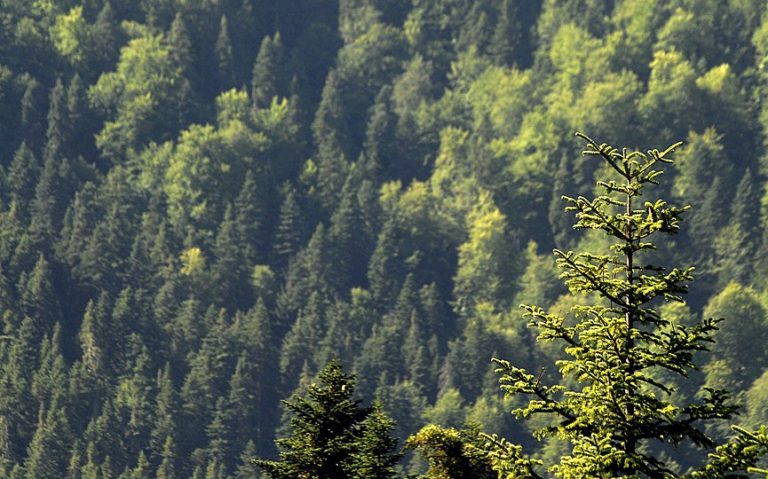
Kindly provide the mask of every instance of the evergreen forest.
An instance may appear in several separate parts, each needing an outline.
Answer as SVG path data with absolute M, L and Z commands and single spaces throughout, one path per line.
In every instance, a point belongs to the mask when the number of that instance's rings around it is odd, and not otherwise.
M 0 0 L 0 477 L 16 479 L 374 479 L 395 478 L 454 479 L 543 478 L 549 467 L 559 477 L 727 478 L 755 463 L 752 441 L 768 449 L 768 437 L 753 432 L 768 421 L 768 7 L 764 0 Z M 645 403 L 619 403 L 614 412 L 637 418 L 653 402 L 655 417 L 683 414 L 705 422 L 698 432 L 670 418 L 669 430 L 636 430 L 669 443 L 647 447 L 631 438 L 633 422 L 615 422 L 624 456 L 597 473 L 582 463 L 556 466 L 588 447 L 569 440 L 595 432 L 537 414 L 543 410 L 567 416 L 583 406 L 547 399 L 565 388 L 588 403 L 600 399 L 561 370 L 608 360 L 576 339 L 604 333 L 619 309 L 638 336 L 621 343 L 629 351 L 644 340 L 667 351 L 661 370 L 644 377 L 631 357 L 610 373 L 635 372 L 645 383 L 619 382 L 614 390 L 630 396 L 656 386 L 676 403 L 707 405 L 678 410 L 648 392 Z M 633 297 L 632 255 L 652 252 L 654 264 L 674 269 L 656 283 L 648 275 Z M 644 186 L 649 190 L 624 217 L 601 189 L 631 197 Z M 628 284 L 609 268 L 608 251 L 629 255 Z M 573 278 L 586 271 L 601 273 L 590 285 Z M 692 473 L 723 443 L 706 471 Z M 605 180 L 617 171 L 625 175 L 628 186 Z M 645 244 L 645 234 L 674 233 Z M 581 261 L 571 251 L 594 252 Z

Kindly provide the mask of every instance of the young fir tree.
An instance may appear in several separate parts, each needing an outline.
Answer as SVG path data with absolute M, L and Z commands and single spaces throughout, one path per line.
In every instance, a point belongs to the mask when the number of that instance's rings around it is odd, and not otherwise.
M 685 376 L 694 366 L 694 354 L 712 343 L 719 319 L 706 319 L 691 327 L 674 324 L 658 312 L 659 302 L 682 301 L 694 268 L 665 269 L 647 263 L 655 245 L 650 239 L 661 233 L 676 234 L 685 209 L 671 206 L 661 199 L 642 199 L 646 186 L 656 183 L 662 173 L 657 167 L 671 161 L 670 156 L 680 143 L 661 151 L 653 150 L 644 153 L 613 148 L 580 135 L 588 144 L 585 154 L 599 157 L 619 176 L 597 182 L 603 193 L 593 199 L 563 197 L 578 219 L 574 227 L 605 232 L 613 240 L 609 254 L 555 251 L 562 277 L 573 294 L 590 295 L 592 300 L 571 309 L 578 322 L 569 324 L 562 315 L 534 306 L 523 306 L 540 341 L 564 342 L 566 358 L 557 363 L 565 384 L 578 384 L 576 388 L 561 385 L 549 386 L 542 381 L 543 371 L 531 373 L 504 360 L 496 360 L 506 394 L 522 394 L 533 398 L 515 413 L 524 417 L 540 414 L 554 416 L 548 427 L 538 431 L 539 438 L 556 436 L 569 442 L 571 448 L 549 472 L 561 478 L 714 478 L 741 477 L 768 449 L 768 433 L 764 427 L 753 433 L 736 427 L 734 436 L 725 444 L 719 444 L 704 432 L 704 424 L 728 420 L 736 410 L 726 390 L 708 390 L 696 403 L 674 404 L 672 387 L 657 380 L 660 371 Z M 538 463 L 523 454 L 521 447 L 489 435 L 493 467 L 508 477 L 546 477 L 536 467 Z M 708 453 L 708 459 L 685 474 L 679 473 L 668 455 L 659 454 L 659 446 L 693 445 Z

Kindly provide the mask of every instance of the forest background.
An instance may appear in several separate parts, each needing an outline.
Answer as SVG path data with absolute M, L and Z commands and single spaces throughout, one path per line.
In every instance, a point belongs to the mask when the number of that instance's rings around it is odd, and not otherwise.
M 34 0 L 0 0 L 0 308 L 3 332 L 0 355 L 0 477 L 61 478 L 132 477 L 133 471 L 175 471 L 165 479 L 213 470 L 222 477 L 252 477 L 251 456 L 275 457 L 274 439 L 289 423 L 279 400 L 304 389 L 334 356 L 357 377 L 357 392 L 367 403 L 377 398 L 396 424 L 394 433 L 401 441 L 428 423 L 459 427 L 468 422 L 534 448 L 527 427 L 508 412 L 519 403 L 502 397 L 490 358 L 498 355 L 554 380 L 559 350 L 536 347 L 517 305 L 529 302 L 565 312 L 575 301 L 558 281 L 551 248 L 596 251 L 606 246 L 603 236 L 574 232 L 559 197 L 591 191 L 598 164 L 578 155 L 577 130 L 617 145 L 662 146 L 684 139 L 663 195 L 693 205 L 682 233 L 660 248 L 669 262 L 697 265 L 697 281 L 685 304 L 664 305 L 663 313 L 685 325 L 700 317 L 726 317 L 712 351 L 699 357 L 703 366 L 678 393 L 691 398 L 707 387 L 729 388 L 746 407 L 738 422 L 747 426 L 768 423 L 768 215 L 766 132 L 768 117 L 768 14 L 761 0 L 339 0 Z M 548 464 L 562 455 L 562 444 L 548 442 L 537 453 Z M 403 468 L 419 471 L 420 459 L 407 456 Z

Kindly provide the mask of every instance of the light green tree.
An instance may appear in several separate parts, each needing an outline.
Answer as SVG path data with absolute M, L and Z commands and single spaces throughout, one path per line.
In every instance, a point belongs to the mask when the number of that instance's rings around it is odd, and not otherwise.
M 737 411 L 726 390 L 707 389 L 698 401 L 680 405 L 673 401 L 673 388 L 655 379 L 661 370 L 685 377 L 694 366 L 694 353 L 708 348 L 721 320 L 708 318 L 693 326 L 677 325 L 659 313 L 660 302 L 680 302 L 693 276 L 693 268 L 664 268 L 650 263 L 655 244 L 651 239 L 661 234 L 677 234 L 685 208 L 672 206 L 662 199 L 646 198 L 663 173 L 658 167 L 673 161 L 669 158 L 680 142 L 663 151 L 651 150 L 646 153 L 615 148 L 578 135 L 588 143 L 585 153 L 603 160 L 615 174 L 598 182 L 598 197 L 563 197 L 578 219 L 574 227 L 605 232 L 612 241 L 609 252 L 555 252 L 562 277 L 572 294 L 589 296 L 586 301 L 570 308 L 576 322 L 536 306 L 523 306 L 539 341 L 563 343 L 565 357 L 556 363 L 566 385 L 547 385 L 542 373 L 519 368 L 504 360 L 496 360 L 506 394 L 522 394 L 531 398 L 527 405 L 515 411 L 520 417 L 546 415 L 554 419 L 536 433 L 538 438 L 557 437 L 568 441 L 571 450 L 547 471 L 560 478 L 714 478 L 741 477 L 768 449 L 768 434 L 764 427 L 754 433 L 737 427 L 730 440 L 721 445 L 704 431 L 704 424 L 721 423 Z M 540 463 L 523 454 L 521 447 L 488 435 L 495 469 L 504 477 L 548 477 L 537 468 Z M 658 452 L 660 447 L 696 446 L 708 454 L 708 459 L 681 474 L 672 459 Z

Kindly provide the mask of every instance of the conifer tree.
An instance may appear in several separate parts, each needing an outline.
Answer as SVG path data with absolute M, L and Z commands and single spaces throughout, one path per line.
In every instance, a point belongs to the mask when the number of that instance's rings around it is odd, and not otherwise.
M 317 156 L 316 160 L 319 190 L 318 194 L 324 207 L 332 211 L 337 203 L 348 171 L 351 146 L 351 142 L 344 101 L 344 82 L 339 71 L 333 70 L 328 75 L 323 91 L 322 98 L 312 125 L 313 137 L 317 146 Z
M 39 84 L 34 78 L 26 77 L 24 94 L 21 99 L 20 111 L 21 117 L 21 130 L 23 134 L 24 141 L 31 145 L 39 145 L 43 129 L 43 120 L 41 112 L 44 112 L 43 100 L 38 92 Z
M 67 87 L 66 96 L 66 114 L 67 122 L 64 131 L 67 140 L 62 147 L 64 155 L 74 159 L 78 153 L 86 157 L 96 157 L 96 151 L 94 141 L 94 135 L 96 131 L 96 125 L 89 111 L 87 99 L 82 80 L 79 74 L 75 74 L 71 79 Z
M 38 176 L 40 172 L 40 166 L 34 154 L 24 141 L 14 153 L 13 159 L 7 171 L 7 176 L 8 186 L 10 190 L 10 200 L 16 202 L 21 205 L 27 205 L 29 201 L 33 198 Z
M 283 201 L 281 205 L 273 243 L 273 249 L 276 261 L 279 266 L 284 267 L 288 265 L 290 259 L 298 252 L 306 238 L 306 231 L 307 229 L 306 220 L 297 197 L 297 193 L 294 187 L 286 183 Z
M 206 428 L 206 433 L 208 440 L 208 446 L 207 451 L 210 461 L 216 462 L 223 471 L 228 470 L 228 459 L 235 457 L 232 450 L 235 445 L 234 422 L 233 411 L 225 398 L 220 397 L 216 402 L 216 407 L 212 421 Z
M 278 31 L 271 39 L 268 35 L 262 40 L 256 60 L 253 67 L 252 78 L 252 93 L 251 98 L 254 109 L 267 108 L 274 97 L 285 90 L 287 80 L 284 68 L 284 54 L 281 36 Z
M 159 466 L 156 475 L 157 479 L 174 479 L 177 477 L 175 464 L 177 459 L 174 445 L 172 437 L 168 436 L 165 441 L 162 453 L 162 461 Z
M 215 46 L 215 50 L 218 62 L 218 68 L 219 90 L 222 91 L 226 90 L 232 86 L 234 81 L 233 74 L 233 48 L 229 34 L 227 17 L 224 14 L 221 18 L 218 37 Z
M 67 140 L 67 129 L 66 93 L 63 84 L 58 78 L 54 87 L 51 91 L 47 120 L 46 142 L 43 155 L 46 159 L 50 157 L 58 160 L 63 146 Z
M 94 38 L 97 38 L 99 47 L 95 53 L 96 59 L 95 72 L 109 70 L 117 59 L 119 52 L 119 45 L 122 39 L 120 37 L 119 20 L 109 1 L 105 1 L 96 18 L 93 29 Z
M 367 163 L 366 174 L 378 179 L 385 174 L 392 177 L 399 178 L 407 177 L 407 171 L 394 171 L 393 166 L 397 158 L 396 133 L 397 119 L 394 112 L 392 102 L 392 87 L 386 84 L 379 92 L 371 109 L 367 125 L 365 141 L 363 146 Z
M 242 256 L 242 238 L 238 238 L 238 228 L 236 224 L 232 206 L 228 205 L 222 222 L 219 227 L 213 249 L 216 259 L 211 268 L 214 296 L 222 305 L 234 309 L 243 309 L 245 305 L 244 277 L 246 265 Z
M 46 410 L 41 408 L 36 432 L 29 446 L 27 458 L 25 462 L 26 479 L 54 479 L 62 477 L 66 470 L 68 463 L 67 447 L 72 439 L 70 427 L 63 407 L 55 402 Z
M 507 66 L 510 66 L 516 63 L 518 50 L 522 48 L 522 24 L 519 17 L 518 7 L 518 2 L 507 0 L 503 0 L 500 7 L 500 15 L 497 22 L 489 48 L 491 55 L 497 63 Z
M 154 463 L 170 461 L 169 468 L 174 466 L 175 457 L 168 459 L 165 451 L 169 448 L 174 449 L 173 439 L 177 434 L 177 427 L 176 422 L 180 406 L 178 396 L 171 379 L 170 365 L 166 364 L 162 371 L 158 371 L 156 385 L 157 393 L 155 397 L 155 423 L 150 435 L 149 445 L 152 452 L 152 459 Z
M 252 266 L 262 259 L 266 239 L 264 233 L 264 218 L 266 211 L 266 188 L 262 179 L 264 175 L 255 176 L 253 170 L 247 170 L 242 188 L 234 203 L 235 217 L 235 222 L 238 238 L 241 243 L 242 254 L 248 266 Z M 257 178 L 262 181 L 257 183 Z
M 252 458 L 256 456 L 256 448 L 253 441 L 248 441 L 240 457 L 241 464 L 237 468 L 234 475 L 234 479 L 249 479 L 258 478 L 258 467 L 252 462 Z
M 565 344 L 565 358 L 556 363 L 564 380 L 580 386 L 546 385 L 542 372 L 529 372 L 504 360 L 496 360 L 505 393 L 526 395 L 532 399 L 515 413 L 525 417 L 542 414 L 554 416 L 551 425 L 538 431 L 538 437 L 557 436 L 570 442 L 571 450 L 549 471 L 562 478 L 626 477 L 631 478 L 712 478 L 739 477 L 768 450 L 768 436 L 765 427 L 754 433 L 738 428 L 728 443 L 719 444 L 703 430 L 705 424 L 729 419 L 737 408 L 731 402 L 728 391 L 708 389 L 696 403 L 675 404 L 672 387 L 655 379 L 654 373 L 664 370 L 684 377 L 694 366 L 694 353 L 705 349 L 712 340 L 720 319 L 706 319 L 690 327 L 674 324 L 656 309 L 659 301 L 680 302 L 693 276 L 693 268 L 666 268 L 651 264 L 649 258 L 656 245 L 650 239 L 660 233 L 673 234 L 678 232 L 685 208 L 672 206 L 662 199 L 642 198 L 650 186 L 657 184 L 662 171 L 657 168 L 668 162 L 678 143 L 662 151 L 637 152 L 617 149 L 580 135 L 587 143 L 585 154 L 601 158 L 616 175 L 597 182 L 601 194 L 592 199 L 583 196 L 563 197 L 577 217 L 576 227 L 605 232 L 612 240 L 610 252 L 555 252 L 562 277 L 573 294 L 591 295 L 589 303 L 572 307 L 577 323 L 566 322 L 561 313 L 549 313 L 536 306 L 523 306 L 540 341 L 558 341 Z M 537 462 L 524 455 L 521 447 L 489 435 L 494 469 L 510 477 L 545 477 L 536 468 Z M 682 475 L 668 457 L 658 453 L 658 447 L 692 445 L 709 453 L 708 460 Z
M 31 214 L 28 235 L 30 244 L 29 249 L 47 250 L 56 234 L 66 201 L 63 194 L 64 190 L 63 179 L 60 173 L 66 162 L 56 160 L 49 156 L 44 162 L 40 177 L 35 189 L 35 195 L 31 202 L 30 209 Z
M 53 401 L 61 399 L 66 392 L 66 365 L 61 353 L 61 327 L 58 322 L 54 328 L 53 333 L 51 337 L 46 336 L 43 340 L 41 348 L 39 367 L 33 376 L 32 387 L 32 393 L 39 404 L 49 404 Z
M 39 339 L 59 322 L 62 316 L 61 308 L 53 281 L 53 274 L 51 266 L 44 256 L 40 254 L 34 268 L 30 273 L 20 293 L 20 300 L 22 311 L 27 317 L 31 318 L 36 329 L 37 337 Z
M 295 397 L 283 403 L 292 414 L 291 424 L 292 436 L 277 440 L 280 456 L 279 461 L 255 460 L 256 464 L 272 479 L 293 479 L 301 477 L 311 477 L 317 479 L 335 479 L 368 478 L 383 479 L 395 477 L 394 467 L 400 456 L 395 450 L 395 443 L 389 436 L 393 424 L 376 406 L 364 407 L 354 397 L 354 378 L 344 373 L 339 362 L 334 360 L 321 371 L 317 382 L 310 385 L 305 397 Z

